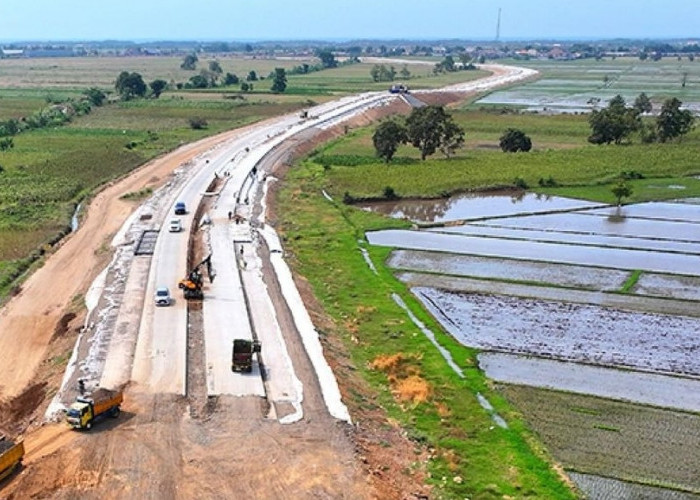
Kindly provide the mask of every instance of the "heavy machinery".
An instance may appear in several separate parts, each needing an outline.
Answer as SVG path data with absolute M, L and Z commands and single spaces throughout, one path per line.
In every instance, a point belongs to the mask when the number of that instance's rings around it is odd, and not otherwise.
M 393 94 L 408 94 L 409 90 L 407 86 L 403 84 L 394 84 L 390 87 L 389 92 Z
M 261 352 L 261 342 L 244 339 L 236 339 L 233 341 L 232 364 L 232 371 L 237 372 L 243 371 L 248 372 L 252 372 L 253 354 Z
M 104 389 L 99 389 L 90 397 L 78 396 L 76 400 L 66 412 L 66 420 L 69 425 L 75 429 L 91 429 L 92 425 L 95 420 L 105 416 L 116 418 L 120 412 L 120 406 L 123 401 L 123 392 Z
M 211 260 L 211 254 L 189 271 L 188 275 L 178 283 L 178 287 L 183 290 L 183 295 L 186 300 L 203 300 L 203 294 L 202 287 L 203 285 L 203 276 L 201 269 L 204 265 L 206 268 L 210 283 L 214 281 L 214 275 L 212 271 Z
M 10 475 L 21 463 L 25 453 L 24 445 L 23 441 L 14 442 L 8 438 L 3 434 L 0 434 L 0 481 L 1 481 Z

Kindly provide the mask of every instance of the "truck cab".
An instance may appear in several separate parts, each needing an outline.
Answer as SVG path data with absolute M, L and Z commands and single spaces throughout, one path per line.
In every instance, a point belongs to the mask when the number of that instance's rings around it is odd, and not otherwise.
M 84 402 L 79 399 L 72 404 L 66 413 L 66 422 L 74 428 L 85 428 L 90 429 L 92 425 L 92 421 L 94 417 L 92 406 L 90 403 Z
M 252 372 L 253 358 L 253 353 L 261 353 L 261 342 L 244 339 L 235 339 L 233 343 L 232 364 L 232 371 L 237 372 Z

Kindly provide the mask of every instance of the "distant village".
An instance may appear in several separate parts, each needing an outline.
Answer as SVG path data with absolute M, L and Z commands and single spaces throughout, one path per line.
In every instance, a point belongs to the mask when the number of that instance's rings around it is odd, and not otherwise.
M 341 43 L 318 42 L 215 42 L 169 41 L 140 43 L 115 41 L 43 43 L 29 42 L 0 44 L 0 58 L 94 57 L 180 56 L 191 52 L 258 58 L 287 57 L 313 57 L 319 49 L 330 50 L 338 57 L 370 57 L 430 56 L 443 57 L 450 55 L 469 54 L 475 60 L 517 59 L 524 60 L 534 59 L 571 60 L 593 58 L 637 57 L 641 59 L 657 60 L 663 57 L 694 58 L 700 54 L 700 39 L 689 39 L 657 42 L 624 40 L 585 42 L 469 42 L 456 40 L 440 42 L 382 41 L 357 41 Z

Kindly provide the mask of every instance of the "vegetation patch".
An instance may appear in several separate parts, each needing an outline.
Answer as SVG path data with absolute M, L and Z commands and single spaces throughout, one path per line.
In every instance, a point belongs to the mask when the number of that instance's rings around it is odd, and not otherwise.
M 431 388 L 427 381 L 421 377 L 419 364 L 420 358 L 414 355 L 408 356 L 401 353 L 391 355 L 381 354 L 371 362 L 371 368 L 381 371 L 385 373 L 395 396 L 399 401 L 413 403 L 414 405 L 426 402 L 431 394 Z

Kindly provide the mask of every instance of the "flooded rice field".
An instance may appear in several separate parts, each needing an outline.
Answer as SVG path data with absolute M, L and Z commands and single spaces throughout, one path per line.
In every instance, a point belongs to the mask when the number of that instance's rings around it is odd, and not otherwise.
M 629 277 L 629 272 L 568 265 L 553 266 L 549 263 L 503 259 L 497 259 L 475 256 L 408 250 L 395 250 L 391 255 L 387 263 L 391 268 L 438 274 L 475 277 L 488 279 L 530 282 L 593 290 L 619 290 Z
M 643 295 L 656 296 L 687 300 L 700 301 L 700 278 L 687 276 L 676 276 L 662 275 L 650 273 L 643 273 L 633 288 L 634 293 Z
M 544 301 L 511 297 L 458 293 L 431 288 L 416 287 L 412 291 L 448 332 L 465 345 L 491 351 L 497 351 L 591 364 L 631 368 L 652 371 L 700 376 L 700 319 L 649 313 L 633 313 L 590 305 Z
M 480 367 L 488 377 L 499 382 L 537 387 L 620 400 L 649 405 L 695 412 L 700 412 L 700 379 L 678 377 L 628 370 L 624 370 L 518 355 L 485 352 L 478 355 Z
M 434 251 L 462 254 L 577 265 L 629 270 L 641 269 L 660 273 L 679 274 L 700 276 L 699 260 L 697 255 L 664 253 L 654 251 L 585 246 L 580 245 L 484 237 L 405 230 L 385 230 L 366 233 L 369 244 L 407 249 Z
M 397 278 L 412 288 L 417 287 L 424 287 L 435 288 L 461 293 L 474 293 L 486 295 L 501 295 L 551 301 L 596 305 L 602 307 L 620 309 L 627 311 L 652 312 L 662 314 L 692 317 L 700 317 L 700 308 L 697 301 L 679 300 L 612 292 L 545 286 L 539 284 L 517 283 L 492 279 L 485 279 L 405 271 L 396 273 Z
M 479 357 L 480 366 L 529 423 L 556 459 L 568 469 L 580 472 L 572 477 L 589 498 L 651 498 L 685 499 L 700 491 L 700 414 L 700 199 L 611 207 L 587 206 L 560 200 L 550 207 L 535 198 L 533 206 L 519 206 L 508 199 L 483 199 L 453 209 L 449 200 L 404 208 L 390 208 L 386 213 L 423 222 L 447 223 L 443 226 L 420 230 L 391 230 L 366 233 L 370 244 L 396 247 L 386 263 L 458 342 L 483 350 Z M 671 489 L 657 488 L 633 483 L 662 484 Z
M 698 496 L 694 494 L 685 492 L 651 486 L 630 483 L 605 477 L 578 473 L 569 473 L 570 476 L 579 488 L 586 496 L 588 500 L 632 499 L 637 500 L 698 500 Z
M 515 239 L 605 247 L 634 249 L 639 248 L 656 251 L 700 254 L 700 246 L 695 242 L 678 241 L 665 239 L 628 237 L 603 235 L 586 232 L 562 232 L 524 228 L 512 228 L 475 223 L 427 229 L 435 233 L 452 233 L 473 236 L 482 236 L 511 239 Z M 493 224 L 498 224 L 498 221 L 493 221 Z
M 422 223 L 436 223 L 452 221 L 469 220 L 515 215 L 525 213 L 534 213 L 564 211 L 581 208 L 600 207 L 601 204 L 559 197 L 551 197 L 530 193 L 506 191 L 485 193 L 467 193 L 447 198 L 431 200 L 403 200 L 388 202 L 383 202 L 360 205 L 364 209 L 371 210 L 395 218 L 400 218 Z
M 658 239 L 700 243 L 700 223 L 686 220 L 676 220 L 643 218 L 630 216 L 628 211 L 629 207 L 624 207 L 619 213 L 615 210 L 606 209 L 583 212 L 550 214 L 546 215 L 531 215 L 493 220 L 483 224 L 493 227 L 528 229 L 563 233 L 617 236 L 641 239 L 639 246 L 644 248 L 644 239 Z M 689 205 L 680 205 L 688 209 Z M 694 210 L 688 210 L 692 216 Z
M 692 222 L 700 225 L 700 204 L 698 199 L 687 199 L 674 202 L 650 202 L 623 206 L 622 211 L 623 215 L 629 218 L 640 218 L 657 219 L 673 221 Z M 589 213 L 606 216 L 615 216 L 617 209 L 613 207 L 585 210 Z M 695 231 L 700 233 L 700 228 L 696 227 Z

